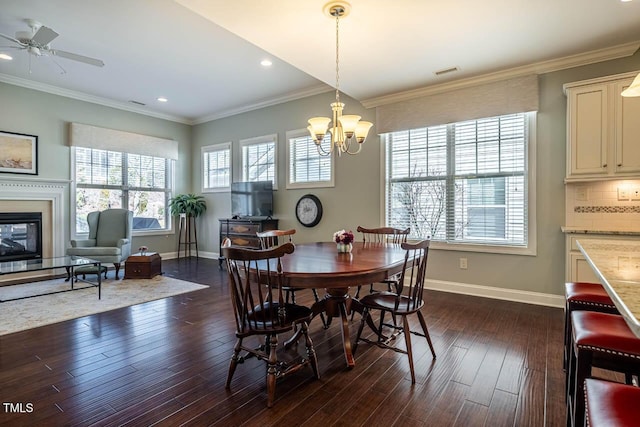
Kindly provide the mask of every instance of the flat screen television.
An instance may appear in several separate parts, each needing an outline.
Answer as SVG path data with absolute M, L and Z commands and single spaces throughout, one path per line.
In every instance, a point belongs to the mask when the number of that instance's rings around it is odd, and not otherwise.
M 235 182 L 231 184 L 231 212 L 234 217 L 268 217 L 273 215 L 273 185 L 272 181 L 258 181 L 256 182 Z

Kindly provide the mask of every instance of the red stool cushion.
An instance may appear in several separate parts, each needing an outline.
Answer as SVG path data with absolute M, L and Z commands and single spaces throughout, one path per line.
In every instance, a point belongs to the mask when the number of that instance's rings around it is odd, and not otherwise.
M 589 427 L 601 427 L 630 426 L 637 425 L 640 421 L 640 388 L 628 385 L 593 379 L 585 379 L 586 410 Z
M 587 311 L 572 311 L 571 316 L 573 327 L 573 335 L 574 343 L 579 347 L 593 347 L 602 349 L 608 352 L 621 353 L 640 359 L 640 338 L 636 337 L 629 328 L 623 318 L 619 315 Z
M 599 304 L 611 306 L 615 306 L 613 302 L 602 285 L 596 283 L 574 282 L 569 282 L 565 284 L 565 290 L 566 300 L 570 303 L 574 303 L 578 304 L 585 303 Z

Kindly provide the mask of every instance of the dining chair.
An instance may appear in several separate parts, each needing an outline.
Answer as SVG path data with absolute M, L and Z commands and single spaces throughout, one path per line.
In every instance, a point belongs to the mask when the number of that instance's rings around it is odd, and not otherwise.
M 363 244 L 374 244 L 389 243 L 399 245 L 407 241 L 408 236 L 410 233 L 410 228 L 400 229 L 391 227 L 369 228 L 358 226 L 356 230 L 362 234 L 362 240 Z M 398 276 L 387 279 L 380 283 L 387 285 L 387 291 L 393 291 L 398 279 Z M 354 298 L 358 298 L 361 291 L 362 285 L 358 285 Z M 374 282 L 369 285 L 369 293 L 377 292 L 374 288 Z
M 408 356 L 412 382 L 415 383 L 415 378 L 411 339 L 411 334 L 425 337 L 435 360 L 436 356 L 424 316 L 420 310 L 424 306 L 423 295 L 423 289 L 426 272 L 429 244 L 430 240 L 424 240 L 417 243 L 401 243 L 401 247 L 406 251 L 404 263 L 397 286 L 397 292 L 382 292 L 367 294 L 358 301 L 363 307 L 362 319 L 357 334 L 353 351 L 355 356 L 358 343 L 362 341 L 409 355 Z M 409 325 L 408 316 L 413 314 L 417 316 L 423 332 L 411 331 Z M 384 323 L 384 314 L 387 312 L 402 318 L 402 325 L 388 324 Z M 377 337 L 375 341 L 363 338 L 362 334 L 365 324 L 369 325 Z M 392 344 L 399 334 L 404 334 L 406 350 L 397 347 Z M 370 317 L 373 310 L 380 311 L 380 318 L 378 326 L 375 326 Z M 389 336 L 384 336 L 384 327 L 389 328 L 394 332 Z
M 260 241 L 261 248 L 264 249 L 275 247 L 282 243 L 288 242 L 293 243 L 293 239 L 292 236 L 296 233 L 296 229 L 282 230 L 275 229 L 277 230 L 270 230 L 262 232 L 257 232 L 256 234 Z M 284 288 L 285 294 L 285 301 L 288 302 L 290 301 L 294 304 L 296 304 L 295 293 L 303 289 L 285 286 Z M 326 329 L 328 326 L 324 314 L 320 313 L 321 321 Z M 312 289 L 312 290 L 315 301 L 319 302 L 319 297 L 316 288 Z
M 283 293 L 283 277 L 281 257 L 294 252 L 294 245 L 289 242 L 270 249 L 256 250 L 233 247 L 223 247 L 222 251 L 226 260 L 229 279 L 231 300 L 235 316 L 237 340 L 230 363 L 225 387 L 229 389 L 237 365 L 249 357 L 255 357 L 267 363 L 266 377 L 267 393 L 267 406 L 272 408 L 275 398 L 276 380 L 310 365 L 316 378 L 320 378 L 315 350 L 311 339 L 308 334 L 308 324 L 312 318 L 312 312 L 310 308 L 286 302 Z M 294 347 L 294 356 L 285 361 L 278 358 L 278 334 L 292 331 L 295 327 L 299 327 L 305 341 L 306 354 L 302 357 Z M 243 344 L 244 339 L 252 336 L 265 337 L 264 344 L 257 348 Z M 242 351 L 247 352 L 241 356 Z

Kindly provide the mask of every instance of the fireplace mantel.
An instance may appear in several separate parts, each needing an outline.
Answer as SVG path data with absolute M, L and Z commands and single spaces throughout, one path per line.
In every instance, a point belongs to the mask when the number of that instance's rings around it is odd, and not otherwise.
M 27 179 L 21 178 L 6 177 L 2 176 L 0 179 L 0 206 L 5 204 L 5 202 L 38 201 L 43 201 L 51 203 L 52 225 L 51 235 L 52 243 L 53 257 L 65 256 L 65 244 L 67 233 L 67 222 L 64 215 L 65 203 L 65 195 L 68 191 L 70 181 L 66 180 L 53 180 L 38 178 Z

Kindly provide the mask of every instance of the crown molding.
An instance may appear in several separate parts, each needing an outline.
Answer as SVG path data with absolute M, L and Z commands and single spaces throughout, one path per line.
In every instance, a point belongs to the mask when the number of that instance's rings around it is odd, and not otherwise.
M 191 124 L 200 124 L 219 119 L 232 116 L 243 113 L 295 100 L 335 90 L 330 86 L 323 83 L 309 88 L 294 92 L 289 93 L 279 97 L 239 107 L 234 109 L 230 109 L 195 119 Z
M 88 94 L 82 92 L 66 89 L 43 83 L 33 81 L 5 74 L 0 73 L 0 82 L 48 93 L 69 98 L 87 102 L 136 113 L 157 118 L 190 125 L 192 121 L 185 118 L 172 115 L 149 111 L 142 108 L 133 106 L 126 103 L 112 100 L 106 98 Z
M 157 118 L 188 125 L 194 125 L 251 111 L 327 92 L 333 90 L 330 86 L 323 83 L 298 91 L 289 93 L 279 97 L 247 105 L 198 118 L 193 120 L 182 117 L 166 114 L 151 111 L 122 102 L 116 101 L 101 97 L 29 80 L 1 73 L 0 74 L 0 82 L 61 96 L 87 102 Z
M 396 93 L 367 99 L 361 102 L 365 108 L 370 108 L 417 98 L 484 84 L 532 74 L 542 74 L 630 56 L 634 54 L 640 46 L 640 41 L 633 42 L 550 60 L 538 62 L 522 66 L 473 77 Z

